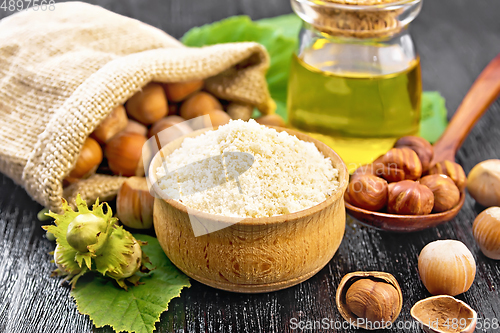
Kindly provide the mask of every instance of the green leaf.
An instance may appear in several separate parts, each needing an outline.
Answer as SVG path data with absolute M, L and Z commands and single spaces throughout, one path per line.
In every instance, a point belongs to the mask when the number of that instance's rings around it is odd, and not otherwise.
M 421 107 L 420 136 L 432 143 L 437 141 L 446 128 L 448 123 L 447 118 L 447 110 L 445 104 L 445 100 L 439 92 L 424 92 L 422 95 Z
M 142 333 L 152 333 L 155 329 L 155 323 L 159 320 L 161 313 L 167 310 L 171 299 L 180 295 L 181 290 L 185 287 L 190 287 L 189 278 L 179 271 L 168 259 L 161 248 L 156 238 L 144 235 L 135 234 L 134 238 L 149 243 L 142 248 L 149 257 L 156 269 L 147 274 L 136 273 L 142 276 L 141 280 L 144 284 L 131 287 L 126 291 L 118 286 L 115 281 L 98 274 L 88 274 L 80 278 L 71 294 L 76 301 L 78 310 L 83 314 L 88 315 L 96 327 L 102 327 L 108 325 L 118 332 L 124 331 Z
M 291 58 L 298 45 L 298 41 L 297 37 L 300 24 L 300 19 L 293 19 L 293 16 L 281 17 L 266 20 L 261 23 L 254 22 L 247 16 L 239 16 L 231 17 L 215 23 L 194 28 L 188 31 L 182 38 L 183 43 L 188 46 L 194 46 L 198 47 L 222 43 L 251 41 L 260 43 L 265 47 L 269 54 L 271 59 L 270 67 L 266 75 L 270 93 L 277 105 L 277 113 L 286 119 L 287 115 L 286 106 L 286 101 L 289 67 L 290 69 Z M 276 25 L 282 25 L 281 29 L 276 29 Z
M 198 47 L 220 43 L 251 41 L 257 42 L 265 46 L 271 57 L 271 65 L 266 77 L 271 95 L 277 105 L 277 113 L 287 120 L 286 104 L 287 100 L 287 85 L 291 58 L 298 46 L 298 35 L 303 22 L 293 13 L 272 18 L 253 21 L 247 16 L 236 16 L 214 23 L 191 29 L 183 36 L 182 40 L 185 45 Z M 422 96 L 422 116 L 420 126 L 420 135 L 431 142 L 435 142 L 441 135 L 447 126 L 446 109 L 443 97 L 437 92 L 424 92 Z
M 278 16 L 277 17 L 261 19 L 254 22 L 261 25 L 269 27 L 273 29 L 278 33 L 288 38 L 297 39 L 300 30 L 302 26 L 302 21 L 297 15 L 293 14 L 288 14 L 284 15 Z

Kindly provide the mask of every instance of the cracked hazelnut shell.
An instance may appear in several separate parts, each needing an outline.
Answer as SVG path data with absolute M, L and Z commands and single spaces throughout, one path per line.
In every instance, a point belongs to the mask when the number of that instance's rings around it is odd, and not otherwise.
M 419 301 L 411 308 L 411 316 L 421 324 L 424 331 L 428 333 L 470 333 L 474 332 L 477 322 L 477 313 L 466 303 L 451 296 L 443 295 L 430 297 Z

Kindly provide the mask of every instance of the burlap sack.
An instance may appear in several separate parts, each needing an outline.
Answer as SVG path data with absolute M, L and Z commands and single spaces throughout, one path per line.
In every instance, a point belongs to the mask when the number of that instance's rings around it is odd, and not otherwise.
M 59 211 L 62 196 L 70 200 L 79 192 L 89 203 L 99 197 L 106 201 L 114 196 L 125 178 L 97 175 L 73 185 L 63 191 L 62 182 L 74 165 L 85 139 L 116 106 L 123 103 L 150 81 L 173 82 L 206 79 L 206 89 L 222 99 L 250 103 L 266 114 L 272 106 L 264 76 L 269 63 L 268 55 L 263 47 L 255 43 L 222 44 L 203 48 L 188 48 L 162 31 L 140 22 L 85 3 L 72 2 L 58 4 L 44 11 L 31 9 L 4 19 L 0 22 L 0 170 L 26 189 L 33 199 L 54 211 Z

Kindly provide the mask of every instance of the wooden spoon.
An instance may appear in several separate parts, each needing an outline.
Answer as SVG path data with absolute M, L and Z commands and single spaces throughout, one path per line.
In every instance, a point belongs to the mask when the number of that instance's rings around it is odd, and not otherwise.
M 431 165 L 437 162 L 448 160 L 454 161 L 456 152 L 461 146 L 468 134 L 475 124 L 497 97 L 500 93 L 500 54 L 492 60 L 479 76 L 470 89 L 450 122 L 446 130 L 434 146 L 435 155 Z M 404 233 L 418 231 L 436 226 L 452 219 L 458 214 L 464 203 L 466 194 L 464 190 L 461 194 L 459 203 L 453 208 L 447 211 L 440 213 L 425 215 L 400 215 L 376 212 L 365 210 L 354 206 L 346 202 L 346 209 L 349 214 L 363 223 L 381 230 Z

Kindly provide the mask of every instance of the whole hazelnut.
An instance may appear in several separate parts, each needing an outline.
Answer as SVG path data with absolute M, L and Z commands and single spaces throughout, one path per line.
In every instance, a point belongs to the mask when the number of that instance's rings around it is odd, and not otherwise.
M 362 175 L 367 174 L 375 175 L 383 178 L 389 182 L 395 182 L 400 181 L 405 179 L 404 176 L 405 175 L 403 170 L 390 166 L 385 165 L 381 162 L 376 161 L 371 164 L 362 165 L 355 170 L 352 175 L 352 178 Z
M 478 215 L 474 221 L 473 226 L 473 235 L 480 248 L 484 255 L 492 259 L 500 260 L 500 207 L 490 207 Z
M 388 186 L 386 181 L 379 177 L 369 174 L 364 174 L 356 177 L 352 179 L 347 188 L 345 195 L 345 200 L 349 203 L 357 207 L 373 211 L 378 211 L 385 207 L 387 203 L 388 192 L 387 191 Z
M 139 229 L 148 229 L 152 227 L 153 223 L 153 217 L 154 197 L 150 194 L 146 178 L 142 177 L 131 177 L 126 179 L 118 191 L 116 201 L 116 214 L 122 224 L 130 228 Z
M 97 141 L 102 144 L 104 144 L 108 141 L 114 136 L 123 130 L 127 127 L 128 121 L 127 114 L 125 108 L 121 105 L 119 105 L 109 114 L 92 133 L 92 137 Z
M 350 311 L 355 314 L 358 318 L 362 318 L 372 323 L 391 322 L 397 317 L 398 313 L 397 314 L 399 295 L 395 287 L 388 283 L 370 279 L 359 279 L 348 288 L 346 295 L 346 304 Z
M 266 115 L 256 118 L 255 120 L 258 124 L 269 126 L 286 127 L 286 123 L 282 117 L 280 115 L 276 114 L 268 114 L 270 115 Z
M 150 125 L 167 115 L 168 111 L 168 103 L 162 85 L 152 82 L 143 87 L 141 91 L 138 92 L 128 99 L 125 105 L 126 110 L 129 116 L 141 123 L 145 125 Z
M 410 180 L 406 180 L 395 183 L 388 184 L 388 212 L 391 213 L 405 215 L 425 215 L 431 213 L 434 205 L 434 196 L 432 191 L 427 187 L 417 182 Z
M 418 258 L 418 268 L 420 277 L 424 285 L 432 295 L 446 295 L 455 296 L 467 291 L 471 286 L 474 280 L 476 272 L 476 264 L 471 252 L 462 242 L 454 240 L 439 240 L 427 244 L 422 250 Z
M 71 179 L 78 179 L 86 176 L 95 171 L 103 159 L 103 155 L 101 147 L 95 139 L 88 137 L 84 143 L 81 149 L 78 157 L 75 163 L 74 169 L 70 172 L 68 181 L 71 182 Z
M 415 136 L 405 136 L 397 140 L 394 146 L 396 148 L 401 148 L 406 147 L 411 149 L 416 152 L 421 162 L 422 166 L 422 171 L 423 173 L 427 172 L 430 167 L 430 164 L 434 155 L 434 150 L 432 146 L 428 141 L 423 138 Z
M 221 103 L 212 95 L 206 92 L 202 91 L 193 94 L 184 101 L 181 105 L 179 113 L 181 117 L 188 120 L 194 118 L 204 115 L 213 110 L 223 110 Z
M 420 178 L 422 174 L 422 165 L 418 156 L 412 149 L 408 148 L 391 148 L 381 159 L 381 161 L 387 168 L 392 169 L 400 170 L 399 173 L 402 171 L 404 174 L 403 179 L 416 180 Z
M 362 165 L 357 168 L 353 173 L 351 176 L 351 179 L 353 179 L 358 176 L 366 175 L 367 174 L 371 175 L 375 175 L 374 165 L 372 164 L 365 164 L 367 165 Z
M 452 179 L 455 183 L 461 192 L 465 189 L 467 180 L 463 168 L 457 163 L 448 160 L 444 160 L 446 161 L 439 162 L 430 168 L 429 174 L 442 174 L 446 175 Z
M 471 196 L 481 205 L 487 207 L 496 206 L 500 206 L 500 160 L 496 159 L 490 159 L 482 162 L 476 165 L 470 172 L 467 179 L 467 188 Z
M 339 311 L 343 318 L 358 327 L 370 330 L 388 328 L 397 318 L 402 308 L 403 300 L 401 289 L 396 279 L 391 274 L 383 272 L 353 272 L 345 275 L 342 279 L 336 291 L 336 303 Z
M 211 110 L 206 113 L 204 113 L 210 117 L 211 125 L 215 128 L 229 123 L 231 119 L 231 118 L 225 111 L 219 110 Z
M 395 166 L 391 163 L 385 164 L 384 164 L 380 162 L 373 164 L 373 168 L 374 172 L 377 176 L 383 177 L 385 179 L 389 182 L 396 182 L 401 181 L 405 179 L 405 174 L 404 170 L 399 168 Z
M 167 99 L 172 102 L 179 102 L 185 99 L 189 96 L 198 91 L 202 89 L 204 83 L 203 80 L 194 80 L 196 81 L 182 82 L 168 83 L 164 83 L 163 85 Z
M 185 120 L 182 117 L 175 115 L 171 116 L 168 116 L 159 120 L 153 124 L 149 130 L 148 135 L 149 138 L 152 137 L 166 129 L 174 126 L 180 133 L 179 137 L 185 134 L 192 132 L 192 129 L 186 123 L 182 124 Z
M 248 104 L 235 102 L 232 102 L 228 104 L 226 112 L 231 118 L 235 120 L 240 119 L 247 121 L 251 118 L 254 108 L 252 105 Z
M 433 212 L 443 212 L 448 210 L 452 208 L 457 205 L 460 199 L 460 192 L 458 188 L 453 181 L 448 176 L 440 174 L 436 174 L 434 175 L 429 175 L 421 178 L 419 182 L 423 185 L 427 186 L 434 194 L 434 205 Z
M 107 144 L 105 148 L 105 154 L 108 160 L 109 167 L 114 174 L 128 177 L 131 176 L 141 176 L 145 174 L 142 156 L 142 149 L 147 140 L 146 137 L 136 133 L 132 133 L 120 133 L 112 138 Z

